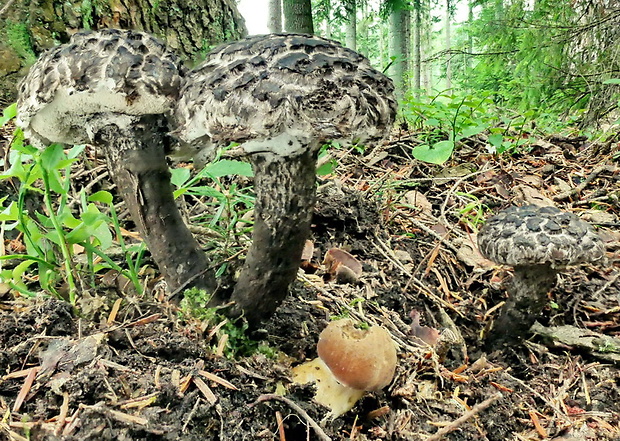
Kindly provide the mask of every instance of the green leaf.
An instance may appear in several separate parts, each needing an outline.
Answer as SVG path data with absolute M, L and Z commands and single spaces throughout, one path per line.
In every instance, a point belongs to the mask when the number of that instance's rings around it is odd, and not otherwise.
M 620 78 L 614 78 L 610 79 L 603 81 L 603 84 L 609 84 L 616 85 L 620 85 Z
M 211 187 L 207 186 L 195 186 L 197 187 L 192 187 L 187 191 L 196 195 L 210 197 L 215 198 L 219 200 L 225 200 L 226 196 L 221 192 Z
M 0 117 L 0 127 L 4 126 L 5 124 L 16 116 L 17 112 L 17 105 L 18 104 L 14 103 L 4 109 L 2 117 Z
M 454 142 L 450 140 L 446 140 L 435 143 L 433 146 L 423 145 L 414 147 L 411 154 L 417 159 L 426 162 L 440 165 L 447 161 L 451 156 L 455 146 Z
M 98 191 L 88 197 L 88 201 L 91 202 L 99 202 L 108 205 L 112 205 L 113 201 L 113 197 L 111 193 L 107 191 Z
M 68 159 L 72 160 L 76 159 L 84 150 L 86 146 L 87 145 L 74 145 L 67 153 Z
M 8 207 L 7 207 L 1 212 L 0 213 L 0 222 L 13 221 L 15 221 L 19 219 L 18 205 L 16 202 L 11 202 Z
M 485 130 L 487 129 L 488 125 L 484 124 L 479 124 L 481 125 L 471 126 L 466 128 L 461 131 L 460 136 L 463 138 L 467 138 L 481 133 Z
M 231 175 L 236 175 L 248 177 L 253 177 L 253 172 L 250 164 L 245 162 L 233 160 L 222 160 L 217 162 L 209 164 L 205 169 L 206 173 L 214 177 L 219 177 Z
M 59 168 L 58 165 L 62 159 L 66 159 L 64 152 L 63 146 L 60 144 L 52 144 L 45 149 L 42 153 L 40 159 L 42 168 L 47 171 L 50 172 L 57 170 Z
M 175 168 L 170 170 L 171 176 L 171 182 L 175 187 L 180 188 L 189 180 L 191 174 L 189 169 L 185 168 Z
M 488 137 L 488 142 L 497 149 L 499 149 L 502 145 L 504 138 L 502 134 L 496 133 L 497 134 L 493 134 Z
M 319 166 L 316 171 L 316 174 L 320 176 L 324 176 L 329 174 L 333 172 L 336 167 L 337 167 L 338 163 L 335 159 L 333 159 L 333 158 Z

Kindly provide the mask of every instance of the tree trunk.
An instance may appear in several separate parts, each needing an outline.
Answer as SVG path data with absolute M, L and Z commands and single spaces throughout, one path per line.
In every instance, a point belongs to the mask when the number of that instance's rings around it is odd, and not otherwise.
M 414 9 L 415 22 L 414 23 L 414 41 L 413 48 L 414 46 L 413 67 L 413 86 L 415 99 L 420 100 L 421 82 L 421 38 L 422 32 L 421 30 L 422 22 L 421 18 L 422 14 L 421 10 L 422 6 L 420 0 L 415 0 L 413 5 Z
M 345 46 L 353 50 L 357 50 L 357 7 L 356 0 L 348 0 L 346 3 L 346 15 Z
M 446 61 L 446 89 L 451 89 L 452 87 L 451 57 L 449 53 L 451 46 L 451 22 L 452 10 L 451 12 L 452 5 L 451 0 L 446 0 L 445 28 L 445 50 L 449 52 Z
M 142 30 L 156 35 L 186 60 L 200 60 L 213 45 L 242 37 L 247 33 L 244 21 L 238 11 L 234 0 L 198 0 L 190 2 L 186 0 L 103 0 L 85 2 L 52 0 L 16 0 L 0 18 L 5 24 L 0 31 L 0 104 L 4 105 L 14 100 L 16 95 L 15 84 L 26 73 L 27 69 L 36 59 L 39 53 L 59 43 L 66 43 L 72 34 L 79 30 L 86 29 L 116 28 Z
M 333 10 L 331 4 L 328 0 L 325 4 L 325 38 L 331 39 L 332 37 L 332 28 L 333 14 Z
M 314 34 L 314 31 L 312 15 L 311 0 L 283 0 L 282 4 L 284 16 L 284 23 L 285 31 L 292 33 Z
M 432 52 L 432 18 L 430 12 L 430 4 L 428 0 L 420 0 L 422 4 L 422 9 L 424 13 L 422 17 L 421 57 L 421 59 L 427 58 Z M 433 92 L 433 76 L 432 63 L 423 63 L 422 68 L 422 84 L 426 94 L 430 96 Z
M 409 22 L 406 19 L 406 10 L 397 6 L 391 12 L 389 18 L 389 54 L 392 61 L 391 67 L 389 71 L 389 75 L 393 80 L 395 87 L 395 92 L 398 100 L 402 100 L 404 96 L 406 87 L 405 74 L 406 76 L 406 68 L 409 56 L 409 33 L 405 25 Z
M 280 33 L 283 31 L 282 20 L 282 0 L 269 0 L 268 21 L 268 28 L 271 33 Z

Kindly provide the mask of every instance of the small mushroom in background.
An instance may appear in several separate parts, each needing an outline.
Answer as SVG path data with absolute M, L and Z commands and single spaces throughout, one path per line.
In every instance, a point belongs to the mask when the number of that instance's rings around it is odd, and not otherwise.
M 604 257 L 604 247 L 602 241 L 590 224 L 581 220 L 574 214 L 562 211 L 554 207 L 541 207 L 532 205 L 517 207 L 511 207 L 489 218 L 478 234 L 478 245 L 482 255 L 493 262 L 514 267 L 514 277 L 508 290 L 509 296 L 488 338 L 492 347 L 499 347 L 508 341 L 516 341 L 525 336 L 543 309 L 547 301 L 547 294 L 555 285 L 559 269 L 571 265 L 596 261 Z
M 312 261 L 314 254 L 314 243 L 310 240 L 306 240 L 302 251 L 300 267 L 307 274 L 313 274 L 319 270 L 319 266 Z
M 317 349 L 319 357 L 293 368 L 293 379 L 296 384 L 316 383 L 316 391 L 315 400 L 329 408 L 331 417 L 335 418 L 350 410 L 367 391 L 377 391 L 389 385 L 393 379 L 397 363 L 396 347 L 390 335 L 384 328 L 373 326 L 366 329 L 357 328 L 351 319 L 343 319 L 329 323 L 320 335 Z
M 359 260 L 349 253 L 348 252 L 338 248 L 332 248 L 325 253 L 323 263 L 329 276 L 329 281 L 334 280 L 338 283 L 349 283 L 353 284 L 358 282 L 363 270 L 362 265 Z
M 68 43 L 55 47 L 41 55 L 19 86 L 17 124 L 36 147 L 43 148 L 53 143 L 74 144 L 91 143 L 104 151 L 110 174 L 151 254 L 172 291 L 179 289 L 191 280 L 193 285 L 215 290 L 215 278 L 204 270 L 210 266 L 205 254 L 186 226 L 175 203 L 165 155 L 170 147 L 166 114 L 177 100 L 184 73 L 178 58 L 155 38 L 143 32 L 106 29 L 95 32 L 82 32 L 74 34 Z
M 228 312 L 232 316 L 243 316 L 252 328 L 270 317 L 286 296 L 290 285 L 296 277 L 304 244 L 310 233 L 310 223 L 315 200 L 315 171 L 318 151 L 325 142 L 332 140 L 344 143 L 374 141 L 386 137 L 394 122 L 396 107 L 391 79 L 371 67 L 367 59 L 336 42 L 313 36 L 293 34 L 272 34 L 252 37 L 218 47 L 208 54 L 206 60 L 188 75 L 174 114 L 177 126 L 174 132 L 184 147 L 181 152 L 202 161 L 218 147 L 236 142 L 249 159 L 254 169 L 255 215 L 252 243 L 230 299 L 212 298 L 211 307 L 231 300 L 234 304 Z

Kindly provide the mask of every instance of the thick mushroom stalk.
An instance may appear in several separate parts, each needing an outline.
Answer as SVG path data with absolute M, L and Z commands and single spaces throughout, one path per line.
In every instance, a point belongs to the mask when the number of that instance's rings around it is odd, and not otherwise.
M 288 34 L 257 36 L 217 48 L 208 55 L 206 60 L 189 74 L 175 110 L 176 128 L 174 132 L 184 144 L 184 153 L 200 158 L 211 153 L 215 147 L 237 141 L 252 163 L 255 174 L 255 190 L 257 198 L 253 239 L 247 258 L 231 298 L 234 304 L 231 314 L 244 316 L 253 327 L 270 316 L 286 296 L 289 286 L 296 276 L 314 205 L 316 156 L 321 145 L 327 141 L 354 142 L 380 139 L 388 134 L 394 120 L 396 108 L 391 80 L 371 67 L 367 59 L 333 41 L 305 35 Z
M 509 296 L 488 338 L 492 347 L 498 347 L 505 342 L 516 341 L 525 336 L 546 305 L 548 292 L 555 286 L 558 270 L 566 266 L 595 261 L 603 257 L 604 249 L 601 239 L 587 222 L 582 221 L 572 213 L 564 212 L 554 207 L 541 207 L 530 205 L 519 207 L 511 207 L 490 218 L 478 234 L 478 243 L 481 254 L 496 263 L 514 266 L 514 277 L 508 291 Z
M 195 285 L 214 290 L 214 277 L 203 274 L 208 265 L 208 260 L 186 226 L 174 201 L 168 168 L 165 157 L 168 145 L 166 114 L 177 99 L 184 72 L 177 57 L 150 35 L 139 32 L 107 29 L 97 32 L 76 33 L 69 43 L 54 48 L 42 55 L 22 81 L 19 88 L 17 123 L 34 145 L 42 148 L 52 143 L 77 144 L 89 142 L 103 149 L 111 175 L 153 257 L 172 291 L 191 281 Z

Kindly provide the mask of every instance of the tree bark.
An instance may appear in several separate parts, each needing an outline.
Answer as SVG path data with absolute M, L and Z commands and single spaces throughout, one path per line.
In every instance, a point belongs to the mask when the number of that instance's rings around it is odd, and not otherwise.
M 414 25 L 414 38 L 413 47 L 414 51 L 413 58 L 413 86 L 415 99 L 420 100 L 421 84 L 421 38 L 422 32 L 421 28 L 422 24 L 422 6 L 420 0 L 415 0 L 413 5 L 415 18 Z
M 283 0 L 284 27 L 286 32 L 293 33 L 314 34 L 314 30 L 311 4 L 311 0 Z
M 269 0 L 268 13 L 268 28 L 271 33 L 280 33 L 283 31 L 282 22 L 282 0 Z
M 353 50 L 357 50 L 357 4 L 356 0 L 347 0 L 346 7 L 346 29 L 345 46 Z
M 16 96 L 15 85 L 41 52 L 59 43 L 66 43 L 72 34 L 79 30 L 86 29 L 116 28 L 142 30 L 156 35 L 185 60 L 200 60 L 212 46 L 222 42 L 240 38 L 246 34 L 245 22 L 238 11 L 234 0 L 110 0 L 82 1 L 38 0 L 17 0 L 0 19 L 7 23 L 0 30 L 0 104 L 4 105 L 14 100 Z
M 409 11 L 397 6 L 391 11 L 389 18 L 389 54 L 392 61 L 391 67 L 389 71 L 389 75 L 394 82 L 397 99 L 402 100 L 406 90 L 406 69 L 409 56 L 409 33 L 407 27 L 408 21 L 406 15 Z
M 446 0 L 445 28 L 445 50 L 449 53 L 451 46 L 451 27 L 452 9 L 452 5 L 451 0 Z M 446 89 L 451 89 L 452 87 L 451 58 L 449 54 L 446 63 Z

